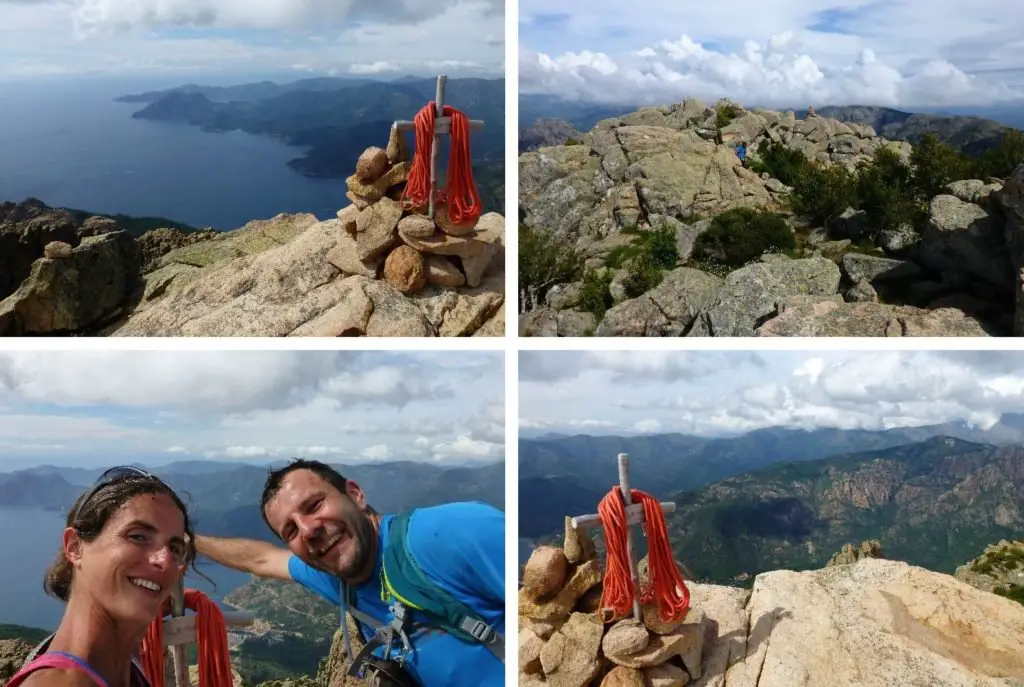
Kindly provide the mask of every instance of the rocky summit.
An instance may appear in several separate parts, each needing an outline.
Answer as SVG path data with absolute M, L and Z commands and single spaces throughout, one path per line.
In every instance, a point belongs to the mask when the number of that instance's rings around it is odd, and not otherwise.
M 89 218 L 79 226 L 66 211 L 49 208 L 34 200 L 0 205 L 0 255 L 7 264 L 0 272 L 0 335 L 223 336 L 502 336 L 504 332 L 504 216 L 488 212 L 474 222 L 458 224 L 449 221 L 443 204 L 432 221 L 423 210 L 406 208 L 400 199 L 411 167 L 401 136 L 394 134 L 386 149 L 371 147 L 364 152 L 347 182 L 349 205 L 325 222 L 310 214 L 287 214 L 251 222 L 235 231 L 186 233 L 162 228 L 135 237 L 107 218 Z
M 601 121 L 578 140 L 525 152 L 519 156 L 520 238 L 532 231 L 553 246 L 573 251 L 583 265 L 572 277 L 537 278 L 535 284 L 521 285 L 519 330 L 522 336 L 972 336 L 1024 335 L 1024 164 L 1006 178 L 953 179 L 923 201 L 918 226 L 874 227 L 864 211 L 849 207 L 822 224 L 794 210 L 794 189 L 764 169 L 763 160 L 773 149 L 802 156 L 805 165 L 824 170 L 835 169 L 853 174 L 885 153 L 909 168 L 914 149 L 909 142 L 882 139 L 872 127 L 809 114 L 801 120 L 792 112 L 749 110 L 725 100 L 711 106 L 692 98 L 673 105 L 646 109 Z M 768 246 L 738 263 L 708 261 L 710 236 L 723 253 L 749 241 L 717 227 L 721 215 L 745 210 L 773 215 L 783 227 L 785 247 Z M 665 231 L 675 245 L 653 281 L 637 283 L 638 247 Z M 736 152 L 739 143 L 746 145 L 746 165 Z M 520 249 L 520 277 L 529 269 Z
M 680 622 L 663 622 L 655 606 L 643 606 L 642 621 L 630 617 L 605 623 L 598 614 L 603 574 L 591 544 L 581 546 L 578 535 L 561 547 L 539 547 L 527 564 L 519 597 L 520 632 L 519 679 L 520 686 L 683 687 L 792 687 L 927 685 L 931 687 L 1021 687 L 1024 683 L 1024 605 L 969 586 L 950 576 L 869 555 L 849 563 L 834 562 L 827 568 L 803 572 L 780 570 L 758 574 L 751 590 L 686 581 L 690 602 L 688 613 Z

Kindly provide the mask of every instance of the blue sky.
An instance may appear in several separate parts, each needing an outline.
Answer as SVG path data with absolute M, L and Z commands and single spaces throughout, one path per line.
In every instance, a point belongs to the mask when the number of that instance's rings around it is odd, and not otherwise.
M 286 351 L 226 351 L 0 352 L 0 472 L 41 463 L 87 467 L 137 460 L 153 465 L 188 459 L 244 460 L 263 463 L 296 455 L 346 463 L 403 459 L 454 465 L 504 459 L 504 361 L 501 352 L 422 353 Z
M 263 74 L 282 72 L 300 78 L 311 75 L 355 75 L 394 78 L 407 74 L 432 75 L 442 70 L 451 75 L 500 76 L 504 70 L 504 0 L 455 0 L 443 3 L 421 0 L 0 0 L 0 79 L 82 76 L 214 77 L 261 78 Z
M 859 104 L 906 107 L 990 106 L 997 103 L 1024 102 L 1024 12 L 1012 12 L 1013 0 L 736 0 L 713 3 L 664 3 L 653 0 L 634 0 L 625 5 L 611 0 L 520 0 L 519 37 L 520 90 L 524 93 L 550 93 L 587 101 L 646 104 L 673 102 L 690 96 L 710 100 L 726 96 L 738 102 L 783 107 Z
M 676 432 L 708 436 L 726 436 L 772 426 L 811 429 L 819 427 L 878 429 L 901 426 L 921 426 L 962 420 L 987 428 L 1005 412 L 1024 412 L 1024 352 L 898 352 L 766 351 L 762 352 L 606 351 L 596 352 L 522 351 L 519 360 L 519 429 L 521 436 L 555 433 L 626 435 Z

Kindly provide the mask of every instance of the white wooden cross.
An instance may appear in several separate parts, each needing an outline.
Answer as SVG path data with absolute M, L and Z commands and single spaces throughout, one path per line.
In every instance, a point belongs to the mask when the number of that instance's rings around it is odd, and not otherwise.
M 197 616 L 194 614 L 186 616 L 184 612 L 184 589 L 183 580 L 180 580 L 172 595 L 172 618 L 163 620 L 163 644 L 165 649 L 169 649 L 171 665 L 164 668 L 166 672 L 173 666 L 175 687 L 192 687 L 185 655 L 185 646 L 197 643 Z M 228 628 L 242 628 L 251 626 L 255 619 L 253 614 L 245 612 L 223 612 L 225 624 Z
M 437 190 L 437 161 L 442 135 L 451 133 L 451 118 L 443 116 L 445 88 L 447 80 L 447 75 L 439 75 L 437 81 L 435 103 L 435 126 L 430 161 L 430 178 L 429 219 L 435 219 L 435 198 Z M 411 121 L 395 121 L 392 126 L 400 132 L 415 130 L 415 123 Z M 470 131 L 478 131 L 484 128 L 484 120 L 469 120 Z
M 644 507 L 642 503 L 632 504 L 628 466 L 629 458 L 627 454 L 618 454 L 619 486 L 625 502 L 627 547 L 630 566 L 630 572 L 634 590 L 633 605 L 634 620 L 643 621 L 640 603 L 640 596 L 638 566 L 635 549 L 633 545 L 632 526 L 638 524 L 643 524 L 645 520 Z M 571 518 L 571 524 L 574 529 L 587 529 L 602 526 L 600 514 L 590 514 Z M 660 507 L 664 513 L 670 513 L 675 511 L 677 505 L 673 502 L 660 502 Z

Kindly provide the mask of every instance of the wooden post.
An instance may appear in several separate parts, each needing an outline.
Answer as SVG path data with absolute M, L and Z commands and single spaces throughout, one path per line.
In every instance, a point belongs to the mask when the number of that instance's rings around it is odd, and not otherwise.
M 629 458 L 627 454 L 618 454 L 618 463 L 619 485 L 626 507 L 626 527 L 627 545 L 630 567 L 630 573 L 634 588 L 633 607 L 633 618 L 642 622 L 642 610 L 640 604 L 640 598 L 638 564 L 633 543 L 632 525 L 643 524 L 645 520 L 643 504 L 632 504 L 629 474 Z M 596 514 L 590 514 L 571 518 L 571 523 L 574 529 L 584 529 L 601 526 L 600 516 Z M 675 511 L 675 502 L 660 502 L 660 506 L 663 512 L 668 513 Z
M 191 687 L 189 676 L 188 667 L 184 653 L 184 647 L 179 644 L 175 644 L 170 646 L 173 658 L 175 675 L 175 687 Z M 172 616 L 176 618 L 184 617 L 184 581 L 182 576 L 175 587 L 172 597 Z
M 449 118 L 444 116 L 445 92 L 447 79 L 447 75 L 438 75 L 435 98 L 435 122 L 430 160 L 430 191 L 428 215 L 431 219 L 435 219 L 436 211 L 437 179 L 438 179 L 437 164 L 442 136 L 451 133 L 451 123 Z M 414 130 L 416 124 L 412 121 L 395 121 L 392 126 L 402 132 Z M 484 128 L 484 120 L 469 120 L 470 131 L 477 131 Z
M 441 140 L 441 136 L 435 127 L 430 159 L 430 187 L 429 208 L 428 217 L 433 220 L 435 217 L 435 213 L 437 181 L 437 162 Z M 443 116 L 444 112 L 444 99 L 446 83 L 447 79 L 446 75 L 439 75 L 436 86 L 435 109 L 435 120 Z

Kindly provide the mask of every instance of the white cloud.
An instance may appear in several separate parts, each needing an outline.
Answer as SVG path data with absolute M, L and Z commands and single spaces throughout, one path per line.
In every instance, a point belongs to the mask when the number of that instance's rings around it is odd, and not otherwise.
M 585 358 L 573 379 L 525 377 L 521 382 L 519 430 L 528 436 L 546 432 L 624 435 L 672 432 L 717 436 L 775 426 L 810 429 L 825 427 L 874 430 L 962 421 L 989 428 L 1005 412 L 1024 412 L 1024 353 L 986 351 L 984 355 L 899 352 L 759 352 L 759 365 L 742 365 L 746 352 L 675 352 L 679 359 L 698 369 L 718 370 L 714 374 L 675 378 L 638 375 L 630 385 L 619 384 L 598 358 Z M 630 351 L 633 361 L 647 360 L 652 367 L 662 359 L 662 352 Z M 534 352 L 533 370 L 551 368 L 555 363 L 542 359 L 547 353 Z
M 475 460 L 493 458 L 500 454 L 501 446 L 488 442 L 475 440 L 464 435 L 456 437 L 454 441 L 435 445 L 433 449 L 433 456 L 435 460 L 459 459 L 464 460 Z
M 492 76 L 504 69 L 503 4 L 495 0 L 461 0 L 442 4 L 427 0 L 387 0 L 378 3 L 359 0 L 58 0 L 26 4 L 0 0 L 0 78 L 79 74 L 140 75 L 179 74 L 207 80 L 217 74 L 295 71 L 297 79 L 309 71 L 338 74 L 428 73 L 447 63 L 452 71 Z M 358 66 L 386 64 L 393 69 L 360 70 Z
M 362 455 L 364 457 L 371 460 L 386 460 L 390 455 L 390 450 L 388 446 L 383 444 L 377 444 L 379 445 L 370 446 L 363 450 Z
M 554 93 L 573 99 L 637 105 L 676 102 L 690 96 L 712 101 L 725 96 L 744 104 L 783 108 L 826 105 L 863 104 L 903 107 L 982 105 L 1024 99 L 1024 13 L 1010 13 L 1004 0 L 896 0 L 888 3 L 854 0 L 841 7 L 827 0 L 738 0 L 713 6 L 637 0 L 626 14 L 609 0 L 593 0 L 585 10 L 567 0 L 524 0 L 520 6 L 520 80 L 523 93 Z M 565 22 L 545 25 L 562 12 L 569 16 Z M 683 34 L 667 32 L 666 27 L 683 27 Z
M 434 445 L 454 446 L 453 458 L 483 444 L 499 447 L 487 455 L 500 460 L 505 433 L 503 412 L 504 378 L 502 354 L 494 352 L 388 353 L 317 351 L 210 352 L 204 351 L 112 351 L 106 352 L 56 351 L 0 353 L 0 431 L 0 439 L 10 445 L 0 457 L 10 465 L 24 451 L 38 452 L 39 443 L 63 443 L 73 448 L 53 460 L 60 464 L 120 460 L 146 455 L 182 458 L 202 457 L 244 461 L 306 456 L 348 461 L 375 460 L 436 460 Z

